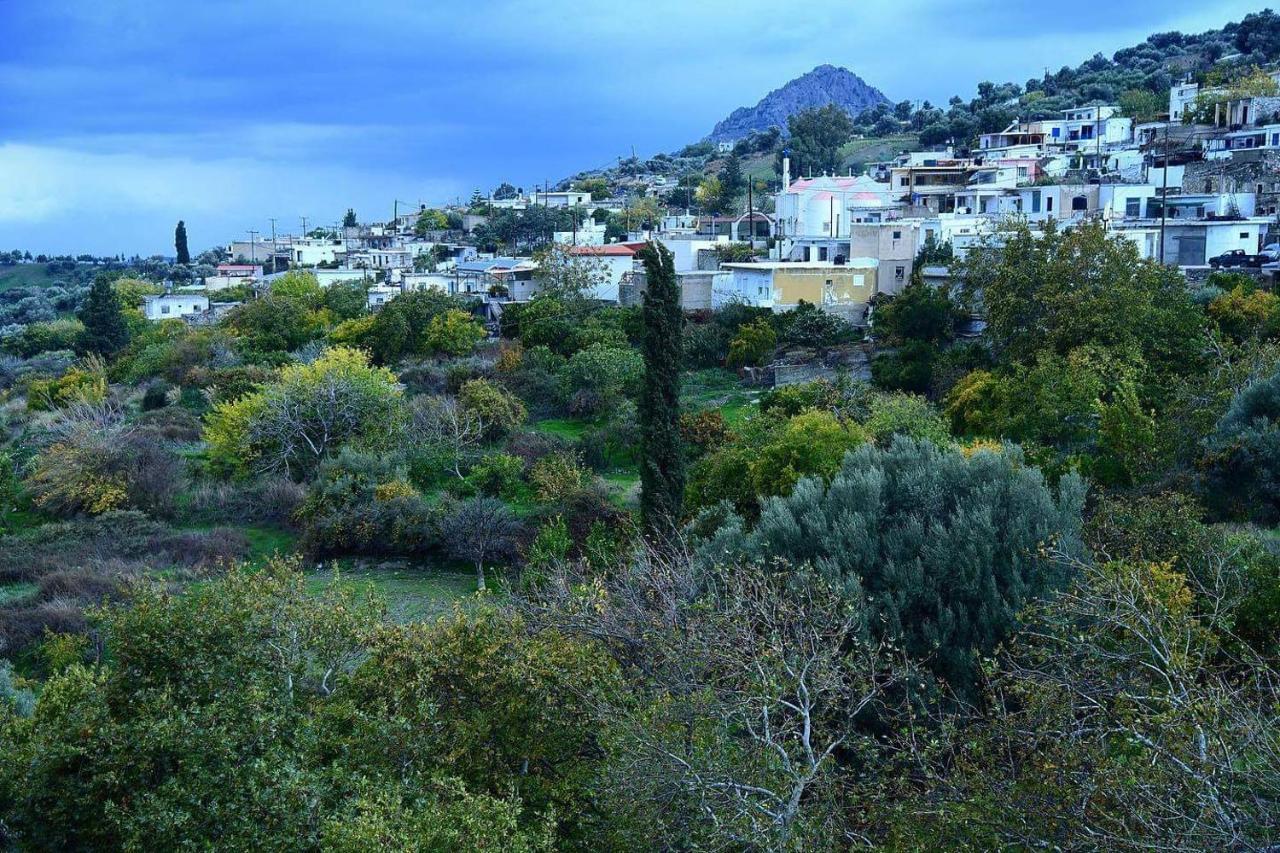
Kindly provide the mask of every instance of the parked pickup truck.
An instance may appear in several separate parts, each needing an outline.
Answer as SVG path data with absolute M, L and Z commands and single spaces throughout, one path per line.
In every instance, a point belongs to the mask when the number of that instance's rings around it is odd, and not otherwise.
M 1249 254 L 1242 250 L 1236 249 L 1214 257 L 1209 260 L 1209 264 L 1213 269 L 1240 267 L 1260 268 L 1265 263 L 1272 260 L 1263 254 Z

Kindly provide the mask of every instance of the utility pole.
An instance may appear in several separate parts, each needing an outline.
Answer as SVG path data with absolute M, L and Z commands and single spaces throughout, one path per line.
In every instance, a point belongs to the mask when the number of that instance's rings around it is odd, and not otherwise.
M 272 228 L 272 238 L 271 270 L 272 274 L 276 274 L 276 225 L 277 219 L 273 217 L 269 218 Z
M 1165 130 L 1165 145 L 1161 199 L 1161 218 L 1159 236 L 1159 261 L 1162 266 L 1165 262 L 1165 237 L 1167 213 L 1167 200 L 1169 157 L 1169 125 L 1166 121 Z
M 307 236 L 307 225 L 308 217 L 304 216 L 301 216 L 302 234 L 304 238 Z
M 256 237 L 259 232 L 251 229 L 246 232 L 250 235 L 251 251 L 251 263 L 256 265 Z
M 748 215 L 747 219 L 750 237 L 750 245 L 754 251 L 755 234 L 753 200 L 753 181 L 748 175 Z

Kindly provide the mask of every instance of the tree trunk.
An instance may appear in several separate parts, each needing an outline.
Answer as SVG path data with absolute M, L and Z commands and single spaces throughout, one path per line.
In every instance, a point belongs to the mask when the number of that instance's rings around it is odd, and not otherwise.
M 477 587 L 479 591 L 486 591 L 486 586 L 485 575 L 482 561 L 477 561 L 476 565 L 477 581 Z

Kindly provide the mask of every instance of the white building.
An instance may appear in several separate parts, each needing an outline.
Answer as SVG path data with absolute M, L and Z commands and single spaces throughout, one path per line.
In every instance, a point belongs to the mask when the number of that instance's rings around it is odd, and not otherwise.
M 144 316 L 151 321 L 178 319 L 205 312 L 209 309 L 209 298 L 202 294 L 164 294 L 166 295 L 148 296 L 144 298 L 143 309 Z
M 613 243 L 600 246 L 583 246 L 571 247 L 568 251 L 571 256 L 581 259 L 596 269 L 600 278 L 590 296 L 603 301 L 614 302 L 620 301 L 620 286 L 629 281 L 636 265 L 635 257 L 638 250 L 644 246 L 640 243 Z
M 312 267 L 321 264 L 332 264 L 340 262 L 345 258 L 346 252 L 344 241 L 338 238 L 315 238 L 303 237 L 292 239 L 289 244 L 291 263 L 296 266 Z
M 401 288 L 389 286 L 373 286 L 368 289 L 367 294 L 367 306 L 373 310 L 380 308 L 388 302 L 401 294 Z
M 207 291 L 216 291 L 247 284 L 251 285 L 256 282 L 263 279 L 263 265 L 221 264 L 217 266 L 215 275 L 205 277 L 204 286 Z

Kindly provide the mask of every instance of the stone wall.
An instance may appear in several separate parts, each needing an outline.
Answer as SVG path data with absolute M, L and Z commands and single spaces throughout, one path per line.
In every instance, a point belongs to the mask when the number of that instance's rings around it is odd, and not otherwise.
M 1184 193 L 1213 193 L 1226 192 L 1257 193 L 1257 215 L 1273 215 L 1280 211 L 1280 150 L 1256 150 L 1236 151 L 1230 159 L 1197 161 L 1186 165 L 1182 189 Z

